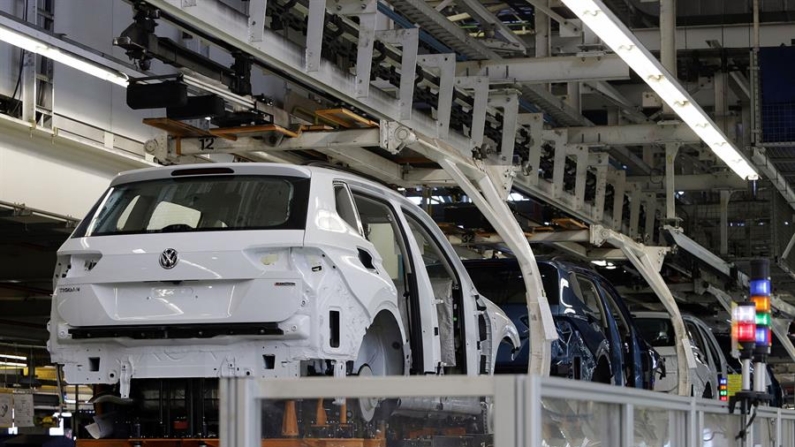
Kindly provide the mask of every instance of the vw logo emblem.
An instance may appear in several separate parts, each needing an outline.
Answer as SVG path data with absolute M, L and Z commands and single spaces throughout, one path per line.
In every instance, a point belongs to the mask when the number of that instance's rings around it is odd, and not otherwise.
M 178 256 L 178 252 L 172 248 L 168 248 L 162 252 L 159 258 L 159 263 L 163 269 L 171 269 L 177 265 L 179 259 Z

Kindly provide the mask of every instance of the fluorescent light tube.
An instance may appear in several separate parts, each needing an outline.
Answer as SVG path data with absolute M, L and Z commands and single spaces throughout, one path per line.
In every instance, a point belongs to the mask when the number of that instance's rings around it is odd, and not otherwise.
M 4 366 L 17 367 L 22 368 L 27 367 L 27 364 L 23 363 L 11 362 L 0 361 L 0 366 Z
M 125 74 L 105 68 L 50 46 L 43 42 L 36 40 L 5 27 L 0 27 L 0 41 L 3 41 L 27 51 L 38 54 L 96 77 L 124 87 L 128 86 L 128 79 Z
M 24 356 L 14 355 L 4 354 L 0 354 L 0 357 L 8 359 L 13 359 L 18 360 L 25 361 L 28 359 Z
M 679 117 L 731 169 L 743 179 L 754 180 L 759 177 L 756 171 L 744 156 L 726 137 L 709 117 L 653 55 L 646 50 L 627 27 L 613 16 L 600 0 L 561 0 L 567 7 L 607 45 L 632 68 Z

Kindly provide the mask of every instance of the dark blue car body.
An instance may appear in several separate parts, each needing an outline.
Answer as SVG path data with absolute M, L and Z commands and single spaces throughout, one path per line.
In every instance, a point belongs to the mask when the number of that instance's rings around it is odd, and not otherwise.
M 565 262 L 539 260 L 538 265 L 559 338 L 552 343 L 551 375 L 648 389 L 653 389 L 654 376 L 662 366 L 659 355 L 641 337 L 621 297 L 607 281 L 594 271 Z M 496 364 L 497 373 L 526 373 L 529 356 L 529 331 L 524 283 L 517 261 L 513 259 L 465 260 L 465 265 L 478 291 L 503 309 L 519 330 L 522 343 L 519 353 L 512 353 L 508 347 L 499 349 Z

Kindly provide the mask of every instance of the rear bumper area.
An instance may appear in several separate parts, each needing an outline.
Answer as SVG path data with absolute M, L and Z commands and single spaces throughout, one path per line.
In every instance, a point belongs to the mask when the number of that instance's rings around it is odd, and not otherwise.
M 76 347 L 60 347 L 57 362 L 63 364 L 66 381 L 71 384 L 119 384 L 122 397 L 127 395 L 132 379 L 163 378 L 190 378 L 243 377 L 279 378 L 300 376 L 301 362 L 296 359 L 296 351 L 302 351 L 301 347 L 291 347 L 282 341 L 270 340 L 240 340 L 236 343 L 227 345 L 203 344 L 198 340 L 193 340 L 191 344 L 173 345 L 122 346 L 112 343 L 97 342 Z
M 118 326 L 103 326 L 72 328 L 67 330 L 74 340 L 81 339 L 111 338 L 126 337 L 137 340 L 156 339 L 168 339 L 211 338 L 219 336 L 254 335 L 284 335 L 284 332 L 277 323 L 240 323 L 238 324 L 203 324 L 181 325 L 140 325 Z

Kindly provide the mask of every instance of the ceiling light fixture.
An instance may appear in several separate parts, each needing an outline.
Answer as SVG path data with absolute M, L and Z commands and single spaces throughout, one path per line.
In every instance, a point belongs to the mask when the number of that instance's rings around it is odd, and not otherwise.
M 105 68 L 54 47 L 5 27 L 0 26 L 0 40 L 30 52 L 38 54 L 96 77 L 124 87 L 128 86 L 128 78 L 125 74 Z
M 743 179 L 752 180 L 758 179 L 759 175 L 747 159 L 728 139 L 678 82 L 640 42 L 628 28 L 608 10 L 601 0 L 561 0 L 565 5 L 581 19 L 583 23 L 599 36 L 601 40 L 618 54 L 657 94 L 696 134 L 724 163 Z

